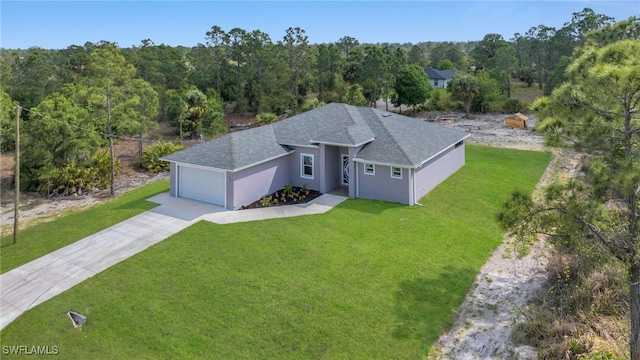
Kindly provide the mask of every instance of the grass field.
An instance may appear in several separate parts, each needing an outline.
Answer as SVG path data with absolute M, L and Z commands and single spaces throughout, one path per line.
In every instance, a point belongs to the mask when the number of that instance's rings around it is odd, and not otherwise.
M 12 235 L 0 238 L 0 274 L 5 272 L 102 230 L 150 209 L 158 205 L 146 201 L 147 198 L 162 192 L 168 191 L 168 181 L 159 181 L 146 186 L 126 193 L 115 199 L 92 207 L 87 210 L 70 213 L 54 221 L 39 224 L 20 231 L 17 245 L 12 244 Z
M 502 233 L 495 220 L 496 212 L 514 189 L 531 191 L 549 162 L 550 154 L 468 146 L 466 166 L 422 199 L 423 206 L 408 206 L 365 200 L 348 200 L 326 214 L 225 225 L 201 222 L 90 279 L 25 313 L 0 333 L 3 345 L 56 346 L 63 358 L 121 358 L 154 359 L 158 358 L 281 359 L 321 358 L 338 359 L 422 359 L 438 336 L 452 323 L 452 315 L 468 290 L 476 274 L 502 240 Z M 74 329 L 65 314 L 70 308 L 88 316 L 88 322 L 80 329 Z
M 522 105 L 526 107 L 530 105 L 533 101 L 539 97 L 543 96 L 543 91 L 539 89 L 537 85 L 535 84 L 529 87 L 523 84 L 514 84 L 512 87 L 512 97 L 519 100 L 522 104 Z

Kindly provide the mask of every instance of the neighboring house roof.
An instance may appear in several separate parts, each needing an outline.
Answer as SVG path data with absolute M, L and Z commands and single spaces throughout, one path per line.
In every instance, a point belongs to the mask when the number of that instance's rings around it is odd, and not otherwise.
M 448 70 L 439 70 L 432 68 L 426 68 L 424 69 L 429 79 L 434 80 L 439 79 L 446 80 L 451 78 L 455 76 L 456 75 L 454 71 Z
M 166 156 L 162 160 L 205 166 L 228 170 L 236 170 L 289 154 L 293 150 L 288 146 L 317 146 L 321 144 L 350 147 L 365 146 L 353 159 L 357 161 L 385 164 L 401 167 L 417 167 L 442 151 L 468 137 L 468 133 L 436 125 L 404 116 L 368 107 L 357 107 L 345 104 L 331 103 L 273 124 L 228 134 L 203 144 Z

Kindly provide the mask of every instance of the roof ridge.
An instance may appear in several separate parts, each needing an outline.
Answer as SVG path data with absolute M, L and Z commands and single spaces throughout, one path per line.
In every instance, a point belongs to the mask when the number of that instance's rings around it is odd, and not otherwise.
M 231 132 L 229 137 L 230 147 L 230 158 L 232 166 L 235 167 L 237 158 L 236 151 L 237 153 L 236 147 L 238 135 L 235 135 L 240 133 L 236 132 Z
M 381 126 L 383 130 L 389 137 L 393 139 L 393 142 L 400 151 L 407 162 L 412 163 L 411 158 L 407 154 L 400 142 L 398 142 L 395 136 L 390 132 L 385 123 L 382 119 L 394 118 L 393 113 L 385 111 L 384 112 L 392 114 L 392 116 L 383 117 L 382 115 L 383 111 L 381 110 L 372 108 L 367 108 L 374 113 L 376 119 Z
M 354 123 L 353 125 L 347 126 L 347 133 L 351 141 L 356 141 L 351 131 L 354 130 L 354 125 L 358 125 L 359 126 L 363 125 L 367 127 L 371 131 L 370 127 L 368 125 L 362 116 L 362 115 L 357 107 L 348 104 L 344 104 L 345 109 L 346 107 L 347 112 Z

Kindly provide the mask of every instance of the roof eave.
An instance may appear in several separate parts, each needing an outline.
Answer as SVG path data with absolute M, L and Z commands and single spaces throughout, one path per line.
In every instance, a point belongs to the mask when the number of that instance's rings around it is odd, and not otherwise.
M 376 139 L 373 137 L 371 138 L 358 143 L 352 144 L 335 143 L 329 142 L 312 140 L 312 142 L 314 142 L 320 144 L 328 145 L 332 146 L 351 147 L 359 147 L 374 141 Z
M 189 163 L 183 161 L 167 160 L 163 160 L 174 163 L 179 166 L 185 166 L 195 168 L 205 169 L 210 170 L 212 169 L 216 171 L 226 172 L 231 170 L 228 169 L 217 167 L 201 165 L 197 164 Z
M 165 161 L 176 163 L 178 165 L 202 168 L 207 169 L 214 169 L 222 171 L 236 172 L 244 170 L 273 160 L 282 157 L 287 156 L 295 152 L 295 150 L 290 150 L 285 153 L 270 157 L 257 162 L 252 163 L 239 167 L 231 169 L 212 166 L 208 166 L 204 165 L 190 163 L 182 161 L 172 160 L 168 160 L 164 158 L 160 158 L 160 160 Z
M 298 144 L 282 142 L 278 142 L 279 145 L 283 146 L 296 147 L 315 148 L 319 148 L 319 146 L 314 144 Z
M 419 168 L 426 163 L 430 161 L 457 144 L 458 143 L 468 138 L 471 134 L 466 134 L 463 138 L 445 147 L 440 151 L 423 161 L 419 163 L 414 166 L 415 169 Z
M 354 162 L 366 164 L 371 164 L 375 165 L 384 166 L 394 167 L 411 169 L 414 168 L 412 165 L 403 165 L 392 163 L 381 162 L 375 161 L 368 161 L 363 159 L 357 158 L 354 157 L 353 160 Z

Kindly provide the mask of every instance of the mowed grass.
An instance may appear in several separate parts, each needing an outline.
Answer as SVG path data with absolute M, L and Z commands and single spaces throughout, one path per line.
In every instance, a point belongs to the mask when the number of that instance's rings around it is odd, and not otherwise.
M 478 271 L 502 240 L 503 235 L 495 220 L 495 214 L 514 189 L 531 191 L 549 162 L 550 154 L 468 146 L 466 166 L 422 199 L 423 206 L 408 206 L 365 200 L 348 200 L 326 214 L 225 225 L 201 222 L 92 278 L 29 311 L 7 326 L 1 333 L 3 345 L 57 346 L 61 356 L 68 358 L 113 359 L 118 358 L 154 359 L 159 358 L 276 359 L 422 359 L 438 337 L 452 322 L 452 314 L 462 301 Z M 80 329 L 74 329 L 65 314 L 70 308 L 88 316 L 88 322 Z
M 68 213 L 56 220 L 32 226 L 18 233 L 18 244 L 12 245 L 13 234 L 0 238 L 0 274 L 5 272 L 72 243 L 157 206 L 158 205 L 145 200 L 151 196 L 168 191 L 168 181 L 158 181 L 141 188 L 130 191 L 112 200 L 94 206 L 86 210 Z

